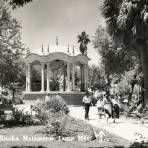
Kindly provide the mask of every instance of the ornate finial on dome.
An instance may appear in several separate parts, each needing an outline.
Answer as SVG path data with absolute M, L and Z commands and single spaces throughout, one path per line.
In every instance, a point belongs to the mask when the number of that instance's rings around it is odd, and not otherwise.
M 48 45 L 47 51 L 49 54 L 49 43 Z
M 26 55 L 29 55 L 31 53 L 29 47 L 26 52 Z
M 42 55 L 44 52 L 43 43 L 42 46 Z
M 75 53 L 74 48 L 75 48 L 73 44 L 73 49 L 72 50 L 73 56 Z
M 56 45 L 60 44 L 58 42 L 58 37 L 56 35 Z
M 69 43 L 68 46 L 67 51 L 69 55 Z

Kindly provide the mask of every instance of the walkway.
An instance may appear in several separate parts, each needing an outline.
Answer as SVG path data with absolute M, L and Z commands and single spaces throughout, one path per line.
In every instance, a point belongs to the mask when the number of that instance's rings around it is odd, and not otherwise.
M 135 133 L 139 133 L 143 135 L 145 138 L 147 142 L 148 140 L 148 120 L 143 126 L 138 120 L 128 119 L 123 118 L 125 117 L 120 117 L 122 118 L 116 120 L 116 124 L 115 122 L 114 124 L 111 118 L 107 124 L 107 121 L 104 119 L 98 119 L 98 116 L 97 109 L 94 105 L 94 107 L 91 107 L 90 110 L 89 117 L 90 115 L 90 120 L 88 121 L 87 122 L 96 127 L 98 127 L 117 135 L 132 142 L 133 140 L 134 142 L 135 134 Z M 76 118 L 78 118 L 84 120 L 84 111 L 83 107 L 78 107 L 70 106 L 70 115 Z

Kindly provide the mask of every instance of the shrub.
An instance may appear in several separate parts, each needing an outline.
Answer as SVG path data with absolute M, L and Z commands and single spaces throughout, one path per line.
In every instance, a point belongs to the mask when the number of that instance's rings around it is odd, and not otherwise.
M 69 112 L 69 109 L 66 103 L 63 99 L 63 98 L 57 95 L 56 96 L 50 97 L 49 96 L 49 100 L 46 102 L 45 103 L 46 105 L 45 106 L 47 110 L 49 109 L 54 113 L 58 112 L 62 112 L 66 114 L 70 113 Z
M 94 139 L 95 137 L 94 131 L 92 127 L 88 124 L 81 120 L 76 120 L 75 118 L 71 117 L 68 115 L 59 115 L 59 114 L 57 115 L 53 114 L 52 119 L 53 120 L 49 120 L 49 123 L 45 129 L 44 133 L 48 134 L 58 137 L 58 136 L 63 137 L 72 137 L 70 136 L 78 137 L 78 135 L 83 135 L 87 137 L 90 137 L 90 139 Z
M 69 113 L 69 109 L 66 103 L 61 97 L 57 96 L 52 96 L 54 97 L 51 97 L 47 100 L 49 101 L 44 102 L 40 102 L 36 105 L 35 105 L 34 109 L 36 112 L 36 116 L 40 121 L 43 124 L 47 124 L 48 121 L 51 120 L 51 116 L 53 116 L 53 114 L 59 114 L 59 115 L 63 114 L 67 114 Z
M 48 134 L 52 135 L 56 137 L 66 137 L 71 135 L 70 133 L 71 131 L 66 129 L 66 115 L 58 113 L 53 113 L 49 114 L 51 115 L 51 120 L 49 120 L 49 121 L 46 128 L 45 129 L 45 133 Z
M 26 113 L 22 110 L 17 109 L 19 108 L 13 108 L 12 110 L 13 116 L 16 122 L 16 124 L 28 125 L 32 125 L 33 123 L 32 115 L 26 112 Z

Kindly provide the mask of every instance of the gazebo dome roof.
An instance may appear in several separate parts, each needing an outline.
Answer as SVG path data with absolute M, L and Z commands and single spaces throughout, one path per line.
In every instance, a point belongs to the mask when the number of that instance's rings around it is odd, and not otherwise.
M 26 63 L 32 63 L 36 61 L 40 62 L 41 63 L 46 63 L 51 62 L 57 60 L 59 60 L 71 63 L 77 63 L 88 64 L 89 59 L 90 60 L 87 55 L 81 54 L 78 49 L 76 51 L 74 48 L 75 47 L 65 46 L 54 45 L 54 46 L 42 47 L 43 48 L 36 51 L 38 52 L 34 53 L 28 53 L 25 59 L 26 59 Z M 73 50 L 73 48 L 74 49 L 74 53 Z
M 80 54 L 79 50 L 74 48 L 75 47 L 70 46 L 66 46 L 56 45 L 52 45 L 47 47 L 46 48 L 40 49 L 40 53 L 38 54 L 43 55 L 47 55 L 51 53 L 57 52 L 61 52 L 72 56 L 72 55 L 76 55 Z

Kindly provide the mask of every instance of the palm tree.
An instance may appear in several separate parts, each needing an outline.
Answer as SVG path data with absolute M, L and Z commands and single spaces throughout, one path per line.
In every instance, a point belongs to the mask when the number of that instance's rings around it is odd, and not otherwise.
M 148 105 L 148 4 L 147 0 L 105 0 L 103 6 L 102 10 L 103 14 L 106 19 L 108 33 L 112 36 L 114 40 L 121 44 L 123 48 L 130 50 L 134 50 L 138 52 L 139 52 L 143 71 L 144 79 L 144 87 L 145 93 L 144 91 L 145 104 Z
M 86 54 L 87 56 L 87 44 L 90 42 L 89 35 L 86 34 L 84 30 L 79 36 L 78 34 L 78 43 L 80 43 L 80 48 L 79 46 L 80 51 L 82 54 Z

